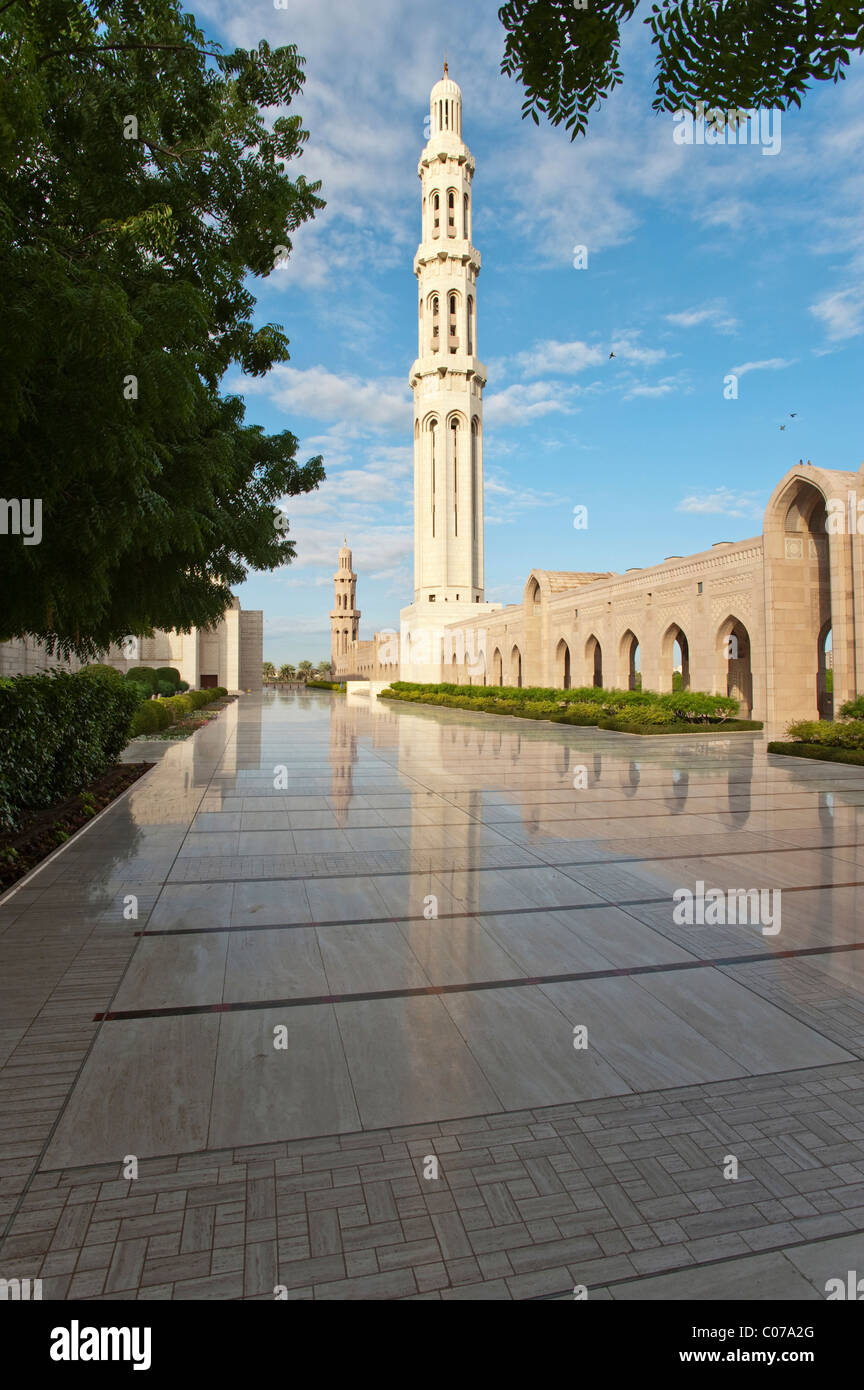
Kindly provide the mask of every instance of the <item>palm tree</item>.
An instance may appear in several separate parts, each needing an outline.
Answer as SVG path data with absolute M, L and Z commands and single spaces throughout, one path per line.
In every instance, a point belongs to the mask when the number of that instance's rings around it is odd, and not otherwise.
M 287 683 L 294 681 L 296 673 L 294 666 L 289 664 L 282 664 L 279 669 L 279 679 Z
M 297 673 L 303 681 L 309 680 L 308 679 L 313 670 L 313 663 L 307 660 L 299 662 L 297 669 Z
M 269 661 L 265 661 L 262 666 L 262 671 L 264 682 L 272 680 L 275 676 L 275 667 L 273 663 Z

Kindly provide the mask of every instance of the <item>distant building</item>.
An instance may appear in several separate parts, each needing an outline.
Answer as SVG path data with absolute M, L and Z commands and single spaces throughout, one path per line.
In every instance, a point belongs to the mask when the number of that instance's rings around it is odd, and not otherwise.
M 263 613 L 257 610 L 244 611 L 235 597 L 219 623 L 213 628 L 194 628 L 188 633 L 157 631 L 152 638 L 130 638 L 121 646 L 114 646 L 99 659 L 123 672 L 134 666 L 173 666 L 192 688 L 222 686 L 231 691 L 260 690 L 262 685 Z M 0 675 L 32 674 L 58 667 L 74 670 L 85 664 L 72 658 L 69 662 L 48 654 L 43 643 L 32 639 L 0 643 Z

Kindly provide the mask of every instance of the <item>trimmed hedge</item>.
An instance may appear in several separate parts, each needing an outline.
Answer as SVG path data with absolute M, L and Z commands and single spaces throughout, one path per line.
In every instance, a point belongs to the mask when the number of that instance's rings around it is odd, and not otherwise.
M 335 690 L 344 690 L 344 685 L 339 682 L 320 681 L 310 680 L 305 683 L 308 688 Z
M 864 749 L 864 720 L 850 720 L 843 722 L 808 720 L 793 722 L 787 729 L 788 736 L 794 741 L 814 745 L 852 749 Z
M 860 766 L 864 766 L 864 748 L 850 748 L 803 742 L 792 742 L 772 741 L 767 744 L 768 752 L 788 756 L 836 762 Z
M 133 719 L 129 732 L 129 738 L 165 731 L 172 723 L 171 713 L 166 707 L 167 701 L 146 700 L 138 709 Z
M 141 688 L 117 679 L 112 667 L 111 673 L 89 670 L 14 677 L 0 680 L 0 830 L 14 830 L 26 815 L 52 805 L 107 771 L 127 743 L 131 724 L 141 703 Z
M 184 694 L 179 694 L 153 700 L 145 700 L 138 710 L 130 732 L 130 737 L 135 737 L 161 733 L 172 725 L 178 723 L 192 715 L 197 710 L 228 694 L 227 689 L 222 687 L 215 687 L 204 690 L 188 691 Z
M 683 722 L 718 723 L 737 715 L 740 703 L 732 697 L 689 691 L 661 694 L 648 691 L 631 691 L 586 687 L 564 690 L 553 688 L 531 687 L 469 686 L 445 683 L 427 684 L 397 681 L 389 688 L 402 698 L 415 698 L 431 704 L 435 695 L 456 696 L 462 701 L 503 703 L 515 706 L 543 706 L 549 711 L 565 710 L 577 705 L 581 717 L 573 722 L 588 722 L 588 712 L 611 718 L 627 713 L 638 723 L 651 722 L 655 719 L 654 711 L 662 712 L 662 723 L 679 720 Z
M 171 667 L 156 668 L 155 674 L 158 682 L 164 682 L 172 687 L 172 691 L 176 692 L 180 683 L 180 675 L 178 669 Z
M 157 679 L 156 671 L 152 668 L 144 666 L 132 668 L 126 673 L 126 680 L 141 685 L 148 687 L 153 694 L 156 691 Z
M 762 722 L 735 719 L 739 703 L 732 698 L 692 692 L 653 695 L 649 692 L 604 691 L 593 687 L 566 691 L 544 688 L 472 687 L 395 682 L 378 698 L 496 714 L 639 734 L 672 734 L 726 729 L 731 731 L 760 730 Z

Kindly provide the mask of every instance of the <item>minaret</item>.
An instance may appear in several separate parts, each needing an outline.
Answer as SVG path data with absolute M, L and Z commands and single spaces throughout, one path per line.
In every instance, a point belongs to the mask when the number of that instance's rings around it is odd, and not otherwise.
M 357 575 L 352 568 L 352 553 L 346 540 L 339 552 L 338 569 L 334 576 L 334 608 L 330 615 L 331 623 L 331 657 L 335 669 L 348 655 L 351 643 L 357 640 L 361 613 L 356 607 L 356 593 Z
M 483 602 L 483 555 L 482 391 L 487 379 L 476 353 L 477 280 L 481 257 L 471 243 L 473 159 L 462 138 L 462 96 L 459 86 L 449 78 L 446 61 L 443 78 L 431 91 L 431 133 L 417 166 L 422 188 L 422 238 L 413 264 L 418 283 L 419 348 L 409 376 L 414 398 L 415 605 Z

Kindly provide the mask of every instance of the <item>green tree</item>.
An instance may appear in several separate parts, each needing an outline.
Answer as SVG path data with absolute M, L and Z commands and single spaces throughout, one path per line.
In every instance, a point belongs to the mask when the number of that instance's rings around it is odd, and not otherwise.
M 306 660 L 302 660 L 297 667 L 297 675 L 304 681 L 308 680 L 313 671 L 313 662 Z
M 290 354 L 280 325 L 255 326 L 248 276 L 266 276 L 291 248 L 291 233 L 323 206 L 316 184 L 286 172 L 307 138 L 298 114 L 284 114 L 302 88 L 302 59 L 293 46 L 221 53 L 174 0 L 12 0 L 0 7 L 0 374 L 0 466 L 6 498 L 42 499 L 42 543 L 7 540 L 0 548 L 0 639 L 29 634 L 87 658 L 130 633 L 144 635 L 156 627 L 186 630 L 218 620 L 248 569 L 271 570 L 295 556 L 279 502 L 317 487 L 324 474 L 320 457 L 298 464 L 296 437 L 245 424 L 242 400 L 219 389 L 229 367 L 259 377 Z
M 264 681 L 272 680 L 275 676 L 275 667 L 273 663 L 269 661 L 265 661 L 262 665 L 262 673 Z
M 864 25 L 860 3 L 828 4 L 818 0 L 803 4 L 798 0 L 660 0 L 645 18 L 656 51 L 655 110 L 693 110 L 697 102 L 725 109 L 799 106 L 813 81 L 841 81 L 852 53 L 864 51 Z M 597 108 L 623 80 L 619 59 L 622 24 L 633 17 L 639 0 L 544 0 L 509 0 L 498 11 L 507 35 L 501 71 L 520 80 L 527 94 L 522 111 L 537 123 L 543 114 L 553 126 L 564 124 L 573 137 L 586 131 L 589 112 Z
M 295 668 L 289 664 L 282 664 L 279 669 L 279 676 L 280 680 L 287 682 L 293 681 L 295 677 Z

